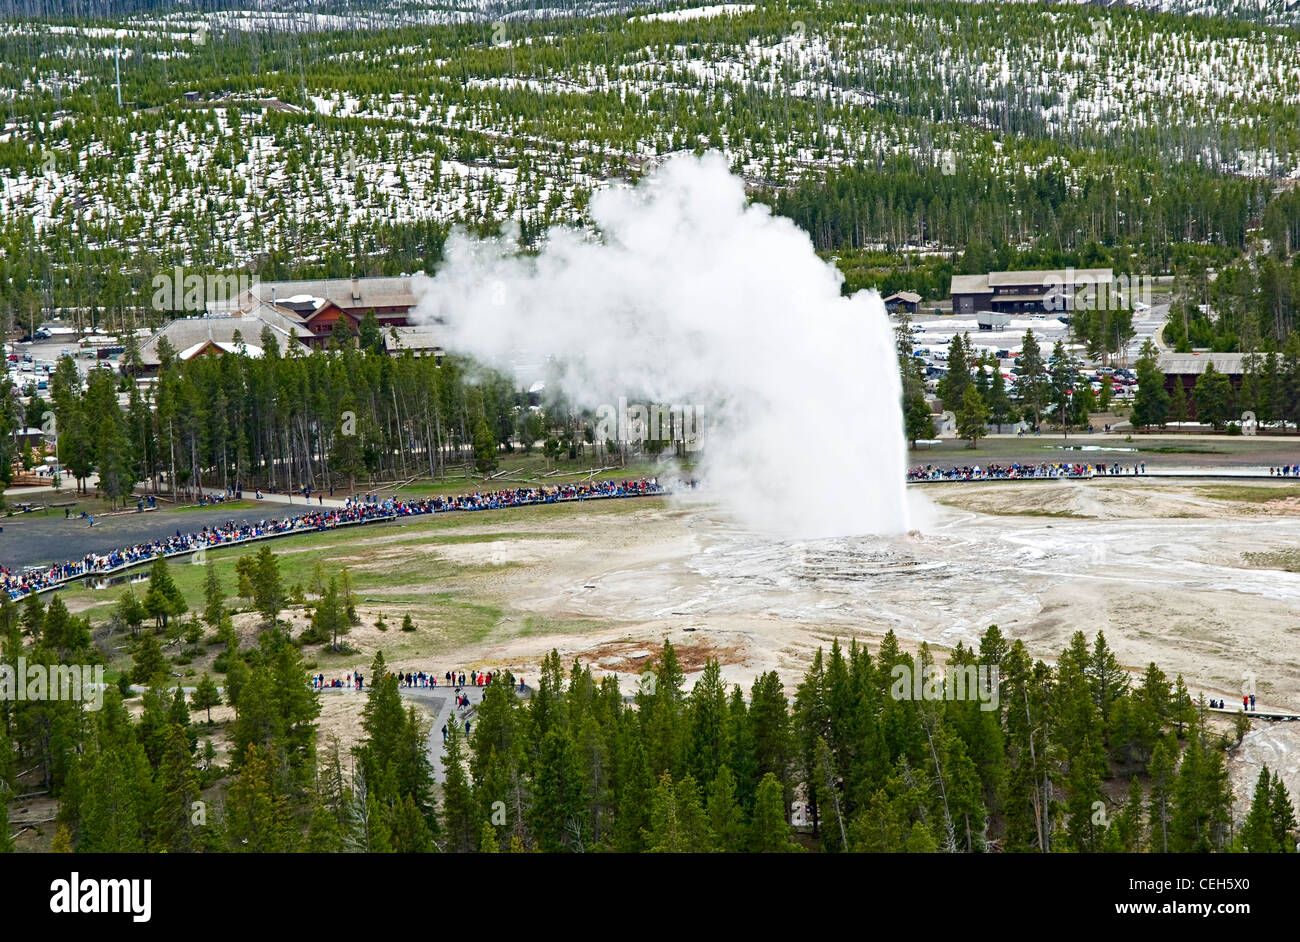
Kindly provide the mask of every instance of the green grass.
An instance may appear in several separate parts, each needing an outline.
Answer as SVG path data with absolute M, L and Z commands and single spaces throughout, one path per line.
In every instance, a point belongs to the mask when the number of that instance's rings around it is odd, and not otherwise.
M 1167 454 L 1232 454 L 1233 450 L 1218 447 L 1211 445 L 1203 445 L 1195 443 L 1188 443 L 1181 445 L 1138 446 L 1137 451 L 1144 453 Z
M 1072 433 L 1067 439 L 1058 434 L 1050 435 L 980 439 L 978 449 L 968 449 L 964 440 L 945 439 L 938 446 L 920 447 L 909 451 L 909 463 L 917 464 L 944 462 L 975 463 L 1006 459 L 1033 461 L 1069 460 L 1130 463 L 1139 455 L 1218 455 L 1257 456 L 1261 464 L 1280 464 L 1287 460 L 1282 455 L 1295 446 L 1295 440 L 1276 437 L 1225 437 L 1209 441 L 1189 440 L 1185 437 L 1152 435 L 1105 436 L 1083 439 Z M 1126 450 L 1102 451 L 1074 451 L 1076 447 L 1083 445 Z
M 662 505 L 662 499 L 581 502 L 404 518 L 397 521 L 306 533 L 278 539 L 208 550 L 205 557 L 215 568 L 233 614 L 250 611 L 247 601 L 237 596 L 236 561 L 267 546 L 277 555 L 284 592 L 301 585 L 311 606 L 309 586 L 318 562 L 327 580 L 347 567 L 366 630 L 362 650 L 371 648 L 376 614 L 382 610 L 388 628 L 381 645 L 389 661 L 415 663 L 437 657 L 437 652 L 478 644 L 493 637 L 556 633 L 580 634 L 608 626 L 600 619 L 545 620 L 513 614 L 501 593 L 503 574 L 527 564 L 516 562 L 492 563 L 486 545 L 506 540 L 530 540 L 544 546 L 557 539 L 574 539 L 575 532 L 555 532 L 546 521 L 558 523 L 577 513 L 583 521 L 602 515 L 624 515 L 644 510 L 644 504 Z M 95 590 L 81 583 L 62 589 L 59 596 L 72 611 L 89 617 L 94 628 L 102 628 L 110 619 L 119 597 L 129 587 L 141 598 L 148 588 L 146 582 Z M 189 556 L 169 560 L 170 574 L 190 606 L 182 621 L 202 610 L 206 567 Z M 323 645 L 306 646 L 303 657 L 317 669 L 327 671 L 356 664 L 357 653 L 330 653 Z M 130 637 L 115 635 L 101 640 L 109 671 L 126 670 L 132 661 Z M 208 670 L 220 647 L 209 644 L 206 637 L 192 663 L 174 668 L 191 680 Z M 464 561 L 440 557 L 436 547 L 485 544 L 485 550 Z M 418 630 L 402 632 L 401 621 L 409 612 Z M 129 570 L 132 575 L 147 575 L 148 565 Z M 302 606 L 286 606 L 285 612 L 303 612 Z M 518 529 L 526 521 L 531 530 Z
M 480 529 L 527 517 L 530 521 L 573 514 L 624 514 L 635 512 L 645 499 L 583 502 L 408 518 L 398 522 L 311 532 L 281 539 L 208 550 L 205 557 L 216 569 L 231 608 L 244 610 L 237 593 L 236 562 L 268 545 L 277 554 L 283 587 L 308 586 L 318 561 L 327 579 L 347 567 L 358 599 L 372 598 L 399 615 L 388 618 L 395 651 L 427 650 L 432 636 L 434 645 L 475 643 L 499 624 L 503 614 L 498 606 L 477 597 L 476 579 L 514 569 L 518 563 L 456 562 L 431 553 L 410 553 L 411 545 L 441 546 L 519 540 L 547 541 L 572 538 L 574 534 L 511 530 L 488 533 L 456 532 L 463 528 Z M 105 624 L 127 583 L 96 591 L 81 583 L 62 590 L 61 598 L 72 610 L 89 615 L 94 625 Z M 193 564 L 193 556 L 170 560 L 170 573 L 194 612 L 202 609 L 206 566 Z M 409 609 L 420 630 L 414 633 L 400 632 L 400 615 Z M 348 659 L 349 655 L 332 655 L 320 652 L 321 665 Z M 142 597 L 146 587 L 143 583 L 129 587 Z M 589 626 L 587 622 L 575 622 L 574 627 Z M 146 573 L 147 566 L 132 571 Z
M 1266 503 L 1300 497 L 1300 485 L 1268 486 L 1228 485 L 1203 486 L 1198 490 L 1201 496 L 1220 500 L 1259 503 Z

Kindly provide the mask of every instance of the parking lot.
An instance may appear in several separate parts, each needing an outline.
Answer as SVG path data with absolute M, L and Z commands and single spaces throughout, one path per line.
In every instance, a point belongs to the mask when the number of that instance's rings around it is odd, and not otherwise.
M 96 349 L 82 346 L 75 335 L 25 341 L 17 341 L 6 345 L 6 367 L 9 379 L 25 398 L 33 386 L 38 395 L 47 396 L 50 379 L 61 357 L 70 356 L 75 364 L 83 383 L 89 371 L 97 366 L 108 366 L 114 370 L 118 369 L 120 358 L 117 354 L 101 359 Z
M 1101 373 L 1113 373 L 1113 394 L 1120 399 L 1131 397 L 1136 389 L 1132 367 L 1143 344 L 1156 336 L 1167 319 L 1169 306 L 1167 302 L 1153 305 L 1135 313 L 1133 319 L 1135 334 L 1123 356 L 1115 359 L 1116 365 L 1103 367 L 1087 357 L 1082 345 L 1073 343 L 1069 325 L 1053 314 L 1014 315 L 1006 326 L 987 330 L 981 329 L 976 318 L 921 313 L 910 317 L 915 355 L 926 365 L 927 386 L 932 393 L 947 369 L 948 352 L 953 338 L 959 334 L 968 334 L 974 353 L 994 355 L 1013 395 L 1016 376 L 1014 371 L 1026 331 L 1032 330 L 1046 361 L 1058 340 L 1064 342 L 1067 352 L 1079 359 L 1084 375 L 1093 380 L 1094 390 L 1099 389 Z

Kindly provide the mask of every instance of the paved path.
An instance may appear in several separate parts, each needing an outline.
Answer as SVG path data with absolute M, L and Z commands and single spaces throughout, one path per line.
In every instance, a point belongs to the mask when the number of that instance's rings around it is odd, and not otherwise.
M 181 512 L 170 509 L 96 517 L 94 528 L 74 515 L 67 519 L 60 511 L 16 515 L 3 519 L 3 530 L 0 534 L 0 562 L 12 569 L 80 559 L 87 553 L 103 554 L 126 546 L 168 538 L 178 530 L 189 533 L 235 521 L 239 524 L 286 516 L 286 508 L 279 503 L 242 509 L 221 505 Z
M 401 688 L 401 693 L 409 699 L 418 701 L 427 709 L 433 718 L 427 742 L 428 755 L 433 768 L 436 781 L 441 784 L 445 783 L 444 747 L 442 733 L 443 724 L 456 723 L 463 736 L 466 719 L 471 723 L 471 730 L 476 719 L 477 707 L 482 701 L 486 688 L 467 685 L 459 689 L 469 700 L 469 707 L 456 709 L 454 705 L 457 692 L 454 687 L 441 686 L 434 688 Z M 532 690 L 528 687 L 521 693 L 516 685 L 516 695 L 527 700 Z M 463 753 L 468 758 L 469 752 L 467 748 Z
M 406 698 L 417 701 L 428 710 L 432 718 L 427 741 L 427 753 L 434 772 L 435 781 L 440 785 L 445 782 L 444 745 L 441 731 L 444 724 L 457 724 L 463 736 L 465 720 L 469 720 L 472 726 L 476 718 L 476 708 L 483 700 L 484 688 L 465 686 L 460 690 L 470 701 L 470 707 L 457 709 L 454 705 L 457 692 L 454 687 L 440 686 L 436 688 L 400 688 Z M 468 756 L 468 749 L 463 753 Z
M 287 494 L 262 492 L 261 503 L 268 503 L 290 505 L 301 510 L 305 509 L 309 503 L 312 508 L 342 508 L 346 506 L 346 500 L 341 498 L 334 498 L 313 493 L 309 502 L 301 493 L 286 495 Z M 243 492 L 243 500 L 259 502 L 255 490 Z M 225 492 L 214 489 L 207 489 L 203 492 L 208 496 L 224 496 Z
M 454 723 L 464 735 L 464 725 L 467 720 L 471 723 L 471 732 L 476 718 L 477 706 L 482 703 L 486 688 L 466 685 L 458 689 L 441 684 L 436 687 L 399 687 L 400 692 L 404 698 L 415 701 L 425 708 L 432 718 L 427 744 L 427 752 L 437 784 L 444 784 L 446 775 L 442 726 Z M 326 688 L 319 693 L 326 694 L 348 695 L 357 693 L 343 688 Z M 457 708 L 453 705 L 458 693 L 464 694 L 469 700 L 469 707 Z M 531 687 L 520 692 L 516 685 L 516 695 L 527 700 L 531 695 Z M 362 697 L 368 694 L 368 689 L 361 691 Z M 465 748 L 464 754 L 468 759 L 469 751 Z

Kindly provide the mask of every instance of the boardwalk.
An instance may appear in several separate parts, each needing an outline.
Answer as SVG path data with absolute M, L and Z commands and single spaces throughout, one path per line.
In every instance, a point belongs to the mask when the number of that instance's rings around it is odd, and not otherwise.
M 1244 710 L 1239 707 L 1233 706 L 1222 708 L 1207 708 L 1209 712 L 1224 715 L 1238 715 L 1244 713 L 1252 719 L 1262 719 L 1282 721 L 1300 720 L 1300 713 L 1296 713 L 1284 711 L 1259 709 L 1251 710 Z

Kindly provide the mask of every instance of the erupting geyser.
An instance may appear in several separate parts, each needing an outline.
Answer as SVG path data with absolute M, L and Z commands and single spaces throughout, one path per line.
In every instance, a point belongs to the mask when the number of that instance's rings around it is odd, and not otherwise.
M 434 279 L 425 282 L 418 316 L 443 320 L 448 349 L 500 364 L 523 349 L 559 359 L 563 391 L 577 405 L 596 409 L 625 396 L 646 402 L 697 405 L 710 424 L 699 471 L 710 495 L 750 527 L 792 539 L 904 532 L 910 527 L 904 489 L 906 453 L 900 406 L 900 383 L 890 325 L 876 293 L 841 296 L 841 273 L 818 257 L 808 236 L 791 222 L 747 201 L 742 181 L 730 174 L 721 155 L 673 158 L 638 186 L 609 188 L 594 195 L 590 212 L 598 233 L 554 228 L 537 256 L 521 255 L 513 238 L 479 240 L 458 233 L 448 241 L 445 262 Z

